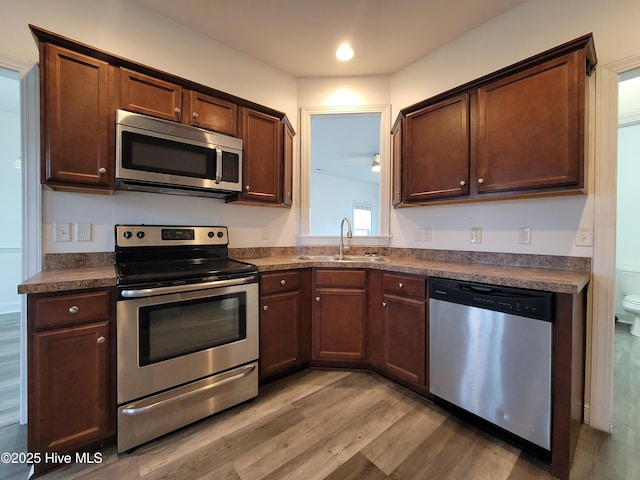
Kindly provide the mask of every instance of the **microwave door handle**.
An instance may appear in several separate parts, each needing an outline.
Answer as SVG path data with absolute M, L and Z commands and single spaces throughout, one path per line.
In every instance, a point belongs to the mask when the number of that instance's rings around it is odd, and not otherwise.
M 215 147 L 216 151 L 216 171 L 215 182 L 216 184 L 220 184 L 222 176 L 222 149 L 218 146 Z

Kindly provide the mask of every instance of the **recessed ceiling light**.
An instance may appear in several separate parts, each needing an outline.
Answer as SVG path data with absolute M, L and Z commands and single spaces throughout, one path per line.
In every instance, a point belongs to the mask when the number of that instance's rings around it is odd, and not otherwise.
M 337 59 L 341 60 L 342 61 L 347 61 L 354 57 L 354 52 L 350 45 L 346 43 L 344 43 L 337 49 L 336 54 Z

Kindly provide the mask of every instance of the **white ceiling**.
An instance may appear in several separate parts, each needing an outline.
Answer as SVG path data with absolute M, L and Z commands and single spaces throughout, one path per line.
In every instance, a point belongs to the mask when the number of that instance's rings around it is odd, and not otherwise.
M 245 53 L 296 77 L 319 77 L 377 75 L 390 74 L 410 64 L 429 53 L 519 4 L 525 0 L 274 0 L 131 0 L 161 15 L 170 18 L 227 46 Z M 335 57 L 336 48 L 343 42 L 349 42 L 355 50 L 355 56 L 349 63 L 339 62 Z

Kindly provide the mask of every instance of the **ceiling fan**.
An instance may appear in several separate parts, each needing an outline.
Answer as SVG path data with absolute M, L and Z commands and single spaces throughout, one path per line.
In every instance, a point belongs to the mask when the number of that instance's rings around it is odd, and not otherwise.
M 381 154 L 377 153 L 373 155 L 373 159 L 370 161 L 368 156 L 358 157 L 367 160 L 360 163 L 351 163 L 343 165 L 344 167 L 363 166 L 370 166 L 373 172 L 380 172 L 380 155 Z

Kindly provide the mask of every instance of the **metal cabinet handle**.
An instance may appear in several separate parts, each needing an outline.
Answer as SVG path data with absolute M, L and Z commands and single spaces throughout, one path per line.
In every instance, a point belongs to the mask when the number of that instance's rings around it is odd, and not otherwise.
M 280 282 L 280 283 L 283 287 L 286 283 L 286 282 L 283 278 Z
M 320 296 L 318 296 L 314 299 L 317 301 L 320 301 Z
M 73 305 L 68 309 L 69 313 L 74 314 L 78 313 L 79 309 L 79 307 L 75 305 Z
M 250 186 L 248 185 L 246 185 L 245 188 L 246 191 L 250 191 Z
M 478 181 L 479 184 L 483 184 L 484 183 L 484 179 L 483 178 L 479 178 Z
M 268 307 L 269 309 L 268 305 L 264 305 L 263 308 L 264 311 L 268 311 Z
M 98 173 L 101 175 L 102 175 L 106 174 L 107 170 L 105 169 L 107 168 L 101 167 L 98 169 Z
M 196 112 L 193 112 L 192 116 L 195 120 L 196 119 L 199 117 L 199 114 Z
M 383 300 L 382 305 L 384 307 L 388 306 L 387 305 L 387 302 L 384 302 Z
M 401 282 L 399 282 L 398 286 L 400 287 L 398 288 L 403 288 L 404 286 L 405 285 Z
M 466 182 L 465 180 L 460 180 L 459 184 L 461 185 L 459 186 L 463 186 L 467 183 Z
M 181 113 L 181 109 L 179 107 L 175 107 L 174 110 L 175 114 L 179 115 Z
M 98 345 L 99 344 L 101 344 L 105 343 L 106 340 L 104 336 L 100 336 L 97 340 Z

